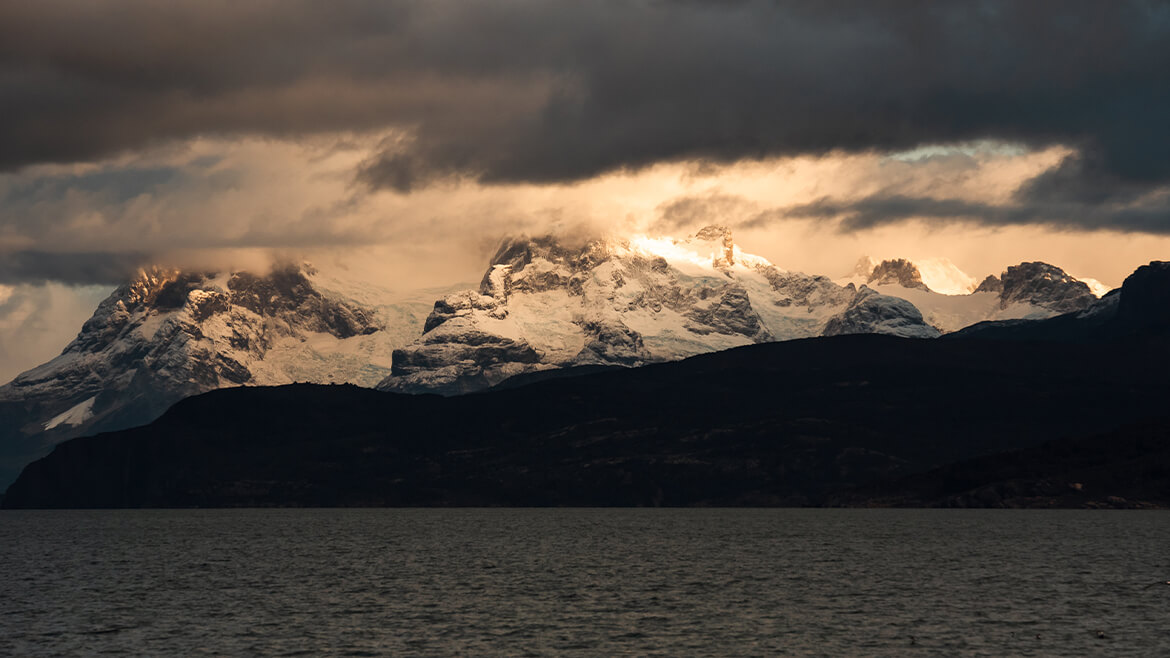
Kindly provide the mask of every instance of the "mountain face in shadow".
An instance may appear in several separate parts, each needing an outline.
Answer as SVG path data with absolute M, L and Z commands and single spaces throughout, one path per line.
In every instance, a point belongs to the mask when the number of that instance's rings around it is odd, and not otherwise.
M 480 506 L 485 505 L 836 505 L 842 493 L 982 456 L 1039 445 L 1047 441 L 1113 431 L 1161 416 L 1170 388 L 1165 359 L 1150 359 L 1150 345 L 1131 342 L 1074 345 L 1058 342 L 908 339 L 858 334 L 749 346 L 671 363 L 536 382 L 525 386 L 451 398 L 394 394 L 347 386 L 294 386 L 221 390 L 184 400 L 149 426 L 65 442 L 46 458 L 29 466 L 4 497 L 7 507 L 78 507 L 336 505 Z
M 895 480 L 861 487 L 829 496 L 824 504 L 837 506 L 983 508 L 1070 508 L 1133 509 L 1170 507 L 1170 417 L 1163 416 L 1142 421 L 1099 434 L 1051 441 L 1038 446 L 966 460 Z

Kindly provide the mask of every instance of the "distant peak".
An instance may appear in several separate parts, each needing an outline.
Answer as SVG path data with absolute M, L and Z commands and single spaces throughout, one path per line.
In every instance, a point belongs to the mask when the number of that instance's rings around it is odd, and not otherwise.
M 851 272 L 846 276 L 851 277 L 858 277 L 867 280 L 872 273 L 879 262 L 869 255 L 860 257 L 859 259 Z
M 878 285 L 896 284 L 906 288 L 913 288 L 925 290 L 930 290 L 923 281 L 919 270 L 915 264 L 907 259 L 887 259 L 878 264 L 869 275 L 867 283 Z
M 948 258 L 944 257 L 934 257 L 922 259 L 916 259 L 912 261 L 917 268 L 924 284 L 932 291 L 948 295 L 965 295 L 973 292 L 977 285 L 977 280 L 966 273 Z
M 1000 278 L 994 275 L 988 275 L 976 288 L 974 292 L 980 293 L 983 292 L 989 292 L 998 294 L 1003 291 L 1003 283 Z
M 714 267 L 727 267 L 735 264 L 735 247 L 731 229 L 721 225 L 710 225 L 703 228 L 692 237 L 693 240 L 716 242 L 722 245 L 722 255 L 715 258 Z
M 1044 262 L 1035 261 L 1033 262 L 1023 262 L 1017 265 L 1009 266 L 1001 275 L 1005 293 L 1009 293 L 1016 289 L 1029 284 L 1029 282 L 1037 282 L 1041 281 L 1050 282 L 1055 285 L 1084 287 L 1087 292 L 1088 287 L 1058 267 Z
M 908 288 L 920 289 L 945 295 L 965 295 L 971 293 L 976 287 L 977 281 L 963 271 L 949 259 L 944 257 L 933 257 L 921 259 L 897 258 L 879 260 L 867 255 L 860 258 L 851 271 L 842 280 L 859 285 L 865 283 L 876 285 L 898 285 Z
M 1044 262 L 1034 261 L 1008 267 L 1001 275 L 1001 307 L 1005 308 L 1013 302 L 1023 302 L 1041 306 L 1060 313 L 1084 309 L 1096 299 L 1088 285 L 1069 275 L 1062 269 Z
M 699 240 L 718 241 L 725 243 L 732 243 L 732 232 L 730 228 L 722 225 L 708 225 L 701 229 L 692 237 Z

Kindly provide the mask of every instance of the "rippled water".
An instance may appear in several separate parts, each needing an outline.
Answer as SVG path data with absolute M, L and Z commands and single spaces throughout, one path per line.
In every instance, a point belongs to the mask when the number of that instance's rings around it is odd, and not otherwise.
M 293 510 L 0 512 L 0 654 L 79 653 L 348 654 L 673 655 L 880 654 L 897 655 L 1170 655 L 1170 586 L 1146 586 L 1170 579 L 1170 515 L 1157 512 L 935 511 L 917 510 Z

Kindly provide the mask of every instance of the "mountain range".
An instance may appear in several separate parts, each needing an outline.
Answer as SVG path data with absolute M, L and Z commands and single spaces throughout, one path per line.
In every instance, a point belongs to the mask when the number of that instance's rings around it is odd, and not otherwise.
M 185 399 L 148 426 L 64 442 L 49 456 L 30 465 L 6 493 L 5 507 L 341 506 L 618 505 L 870 505 L 1170 507 L 1170 436 L 1164 403 L 1170 393 L 1170 326 L 1165 303 L 1170 292 L 1170 263 L 1156 262 L 1140 268 L 1116 291 L 1087 309 L 1029 323 L 1002 321 L 928 340 L 878 335 L 845 335 L 749 345 L 659 364 L 550 378 L 463 396 L 407 395 L 347 386 L 236 387 Z M 1025 336 L 1013 333 L 1025 326 L 1039 328 Z
M 106 298 L 61 355 L 0 387 L 0 486 L 8 484 L 23 466 L 65 439 L 148 423 L 183 398 L 224 387 L 281 385 L 297 382 L 354 384 L 393 392 L 459 394 L 487 389 L 511 379 L 566 369 L 643 366 L 741 346 L 821 336 L 875 334 L 929 339 L 988 320 L 1033 320 L 1094 308 L 1099 303 L 1087 285 L 1046 263 L 1023 263 L 988 278 L 967 294 L 945 294 L 930 289 L 915 263 L 905 260 L 870 261 L 843 280 L 783 270 L 763 258 L 742 252 L 725 227 L 712 226 L 684 239 L 638 237 L 601 239 L 570 246 L 549 237 L 509 239 L 501 244 L 477 288 L 403 293 L 323 276 L 307 264 L 283 265 L 265 273 L 203 273 L 151 268 Z M 928 279 L 955 282 L 966 275 L 932 261 Z
M 436 303 L 418 340 L 393 352 L 391 374 L 377 386 L 385 391 L 460 394 L 486 388 L 523 373 L 585 365 L 641 366 L 744 345 L 820 336 L 868 333 L 930 339 L 981 321 L 1015 318 L 1038 319 L 1087 308 L 1098 300 L 1086 284 L 1045 263 L 1023 263 L 989 278 L 969 294 L 949 295 L 930 290 L 912 262 L 900 259 L 877 262 L 843 280 L 783 270 L 760 257 L 741 252 L 725 227 L 711 226 L 684 240 L 644 238 L 599 240 L 572 249 L 550 239 L 508 240 L 499 248 L 478 288 L 455 293 Z

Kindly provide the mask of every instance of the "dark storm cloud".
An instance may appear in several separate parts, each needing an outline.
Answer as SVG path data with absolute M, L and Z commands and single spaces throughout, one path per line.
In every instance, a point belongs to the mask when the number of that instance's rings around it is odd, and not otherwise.
M 662 204 L 656 209 L 658 214 L 657 227 L 666 233 L 673 233 L 681 229 L 690 228 L 707 224 L 740 224 L 745 217 L 755 216 L 759 212 L 758 204 L 739 196 L 719 193 L 712 193 L 702 196 L 686 196 L 674 199 Z
M 816 218 L 840 220 L 842 230 L 859 230 L 919 218 L 946 221 L 971 221 L 1000 226 L 1031 224 L 1042 224 L 1061 229 L 1076 230 L 1104 229 L 1170 235 L 1170 203 L 1165 199 L 1142 205 L 1087 204 L 1065 201 L 1036 202 L 995 205 L 961 200 L 878 194 L 855 202 L 841 202 L 826 200 L 761 213 L 744 225 L 757 226 L 793 218 Z
M 149 263 L 149 258 L 142 254 L 90 253 L 50 253 L 34 251 L 19 251 L 12 253 L 0 253 L 0 284 L 40 283 L 54 281 L 72 285 L 121 284 L 133 276 L 137 269 Z
M 256 2 L 111 0 L 97 4 L 42 0 L 0 4 L 0 167 L 84 159 L 191 135 L 255 133 L 288 136 L 343 129 L 403 128 L 413 136 L 365 164 L 358 179 L 369 185 L 407 191 L 452 174 L 494 182 L 579 180 L 603 172 L 686 158 L 721 162 L 786 154 L 905 149 L 920 144 L 991 138 L 1039 146 L 1060 143 L 1076 148 L 1083 156 L 1021 190 L 1033 203 L 1085 203 L 1137 195 L 1170 179 L 1170 6 L 1155 1 L 905 2 L 538 2 L 534 1 L 324 2 L 302 0 Z
M 141 194 L 147 193 L 179 177 L 181 173 L 176 167 L 133 167 L 124 169 L 88 173 L 37 177 L 11 183 L 8 190 L 0 190 L 0 206 L 11 209 L 33 204 L 39 201 L 59 198 L 71 192 L 84 193 L 100 196 L 105 201 L 123 202 Z

